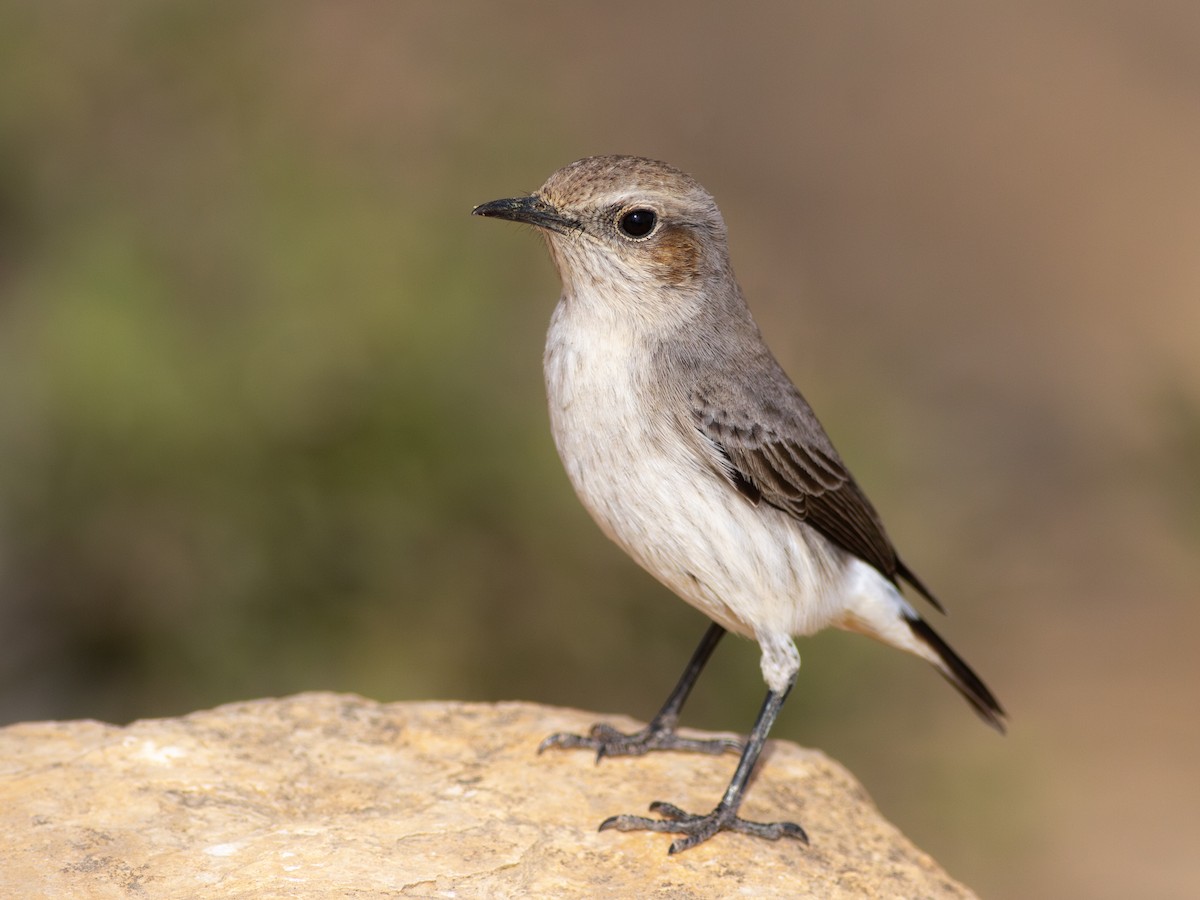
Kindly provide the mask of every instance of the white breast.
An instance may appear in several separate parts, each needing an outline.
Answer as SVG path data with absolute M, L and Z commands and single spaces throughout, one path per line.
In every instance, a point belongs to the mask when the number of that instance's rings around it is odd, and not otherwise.
M 817 535 L 776 509 L 749 504 L 715 469 L 702 443 L 662 410 L 661 398 L 670 386 L 650 383 L 650 350 L 634 325 L 624 325 L 605 311 L 566 299 L 555 308 L 546 344 L 545 371 L 552 429 L 559 454 L 578 496 L 605 533 L 651 574 L 698 609 L 732 631 L 753 637 L 810 634 L 832 623 L 844 610 L 841 584 L 845 562 Z

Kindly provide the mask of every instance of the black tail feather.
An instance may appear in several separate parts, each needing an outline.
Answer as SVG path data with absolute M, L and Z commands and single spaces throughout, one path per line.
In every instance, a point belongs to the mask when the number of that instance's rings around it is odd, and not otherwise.
M 896 559 L 896 576 L 906 582 L 922 595 L 930 604 L 942 614 L 946 612 L 942 605 L 924 584 L 901 560 Z
M 914 634 L 934 651 L 946 667 L 940 672 L 964 697 L 985 722 L 1001 733 L 1005 732 L 1004 711 L 994 696 L 978 676 L 925 621 L 918 617 L 906 618 Z

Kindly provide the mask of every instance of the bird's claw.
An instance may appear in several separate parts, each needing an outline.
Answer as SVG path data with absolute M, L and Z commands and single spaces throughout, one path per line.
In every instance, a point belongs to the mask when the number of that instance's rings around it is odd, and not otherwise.
M 809 840 L 803 828 L 792 822 L 758 823 L 739 818 L 732 810 L 719 806 L 707 815 L 690 814 L 672 804 L 656 801 L 650 805 L 650 811 L 663 817 L 658 819 L 628 815 L 612 816 L 601 823 L 599 830 L 635 831 L 639 830 L 680 834 L 685 835 L 672 843 L 668 853 L 676 854 L 696 846 L 722 831 L 730 831 L 775 841 L 784 837 L 794 838 L 808 845 Z
M 606 756 L 640 756 L 652 751 L 665 750 L 702 753 L 716 755 L 727 752 L 741 753 L 742 742 L 727 738 L 699 739 L 682 737 L 672 728 L 648 726 L 630 734 L 625 734 L 604 723 L 598 723 L 591 728 L 586 736 L 567 733 L 555 733 L 543 740 L 537 749 L 539 754 L 548 748 L 569 749 L 585 748 L 595 750 L 597 763 Z

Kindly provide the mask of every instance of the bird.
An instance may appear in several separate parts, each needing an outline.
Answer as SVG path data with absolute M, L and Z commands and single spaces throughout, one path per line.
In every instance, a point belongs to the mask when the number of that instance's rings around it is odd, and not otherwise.
M 575 493 L 602 531 L 652 576 L 711 620 L 683 675 L 649 725 L 629 735 L 601 722 L 585 735 L 551 734 L 538 749 L 594 749 L 598 758 L 666 750 L 741 754 L 728 788 L 710 813 L 691 813 L 663 800 L 650 804 L 651 816 L 615 815 L 601 823 L 600 830 L 665 832 L 677 836 L 668 851 L 679 854 L 723 832 L 809 843 L 807 832 L 795 822 L 749 822 L 737 814 L 765 742 L 797 677 L 801 659 L 794 640 L 833 627 L 860 633 L 925 659 L 960 693 L 985 722 L 1003 733 L 1007 714 L 980 678 L 932 628 L 900 591 L 905 585 L 942 612 L 932 592 L 900 558 L 878 514 L 853 477 L 814 413 L 762 339 L 731 266 L 726 225 L 713 197 L 690 175 L 664 162 L 635 156 L 606 155 L 583 158 L 555 171 L 535 193 L 479 204 L 472 214 L 530 225 L 543 235 L 563 286 L 547 330 L 544 371 L 553 440 Z M 727 631 L 757 641 L 767 694 L 747 740 L 685 738 L 677 733 L 680 713 L 701 671 Z

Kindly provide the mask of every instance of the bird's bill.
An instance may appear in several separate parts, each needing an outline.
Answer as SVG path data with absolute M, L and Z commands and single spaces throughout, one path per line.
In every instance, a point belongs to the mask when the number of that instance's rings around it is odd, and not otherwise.
M 578 222 L 563 215 L 537 195 L 532 195 L 526 197 L 501 199 L 482 204 L 473 209 L 473 215 L 503 219 L 527 224 L 564 234 L 577 230 L 579 226 Z

